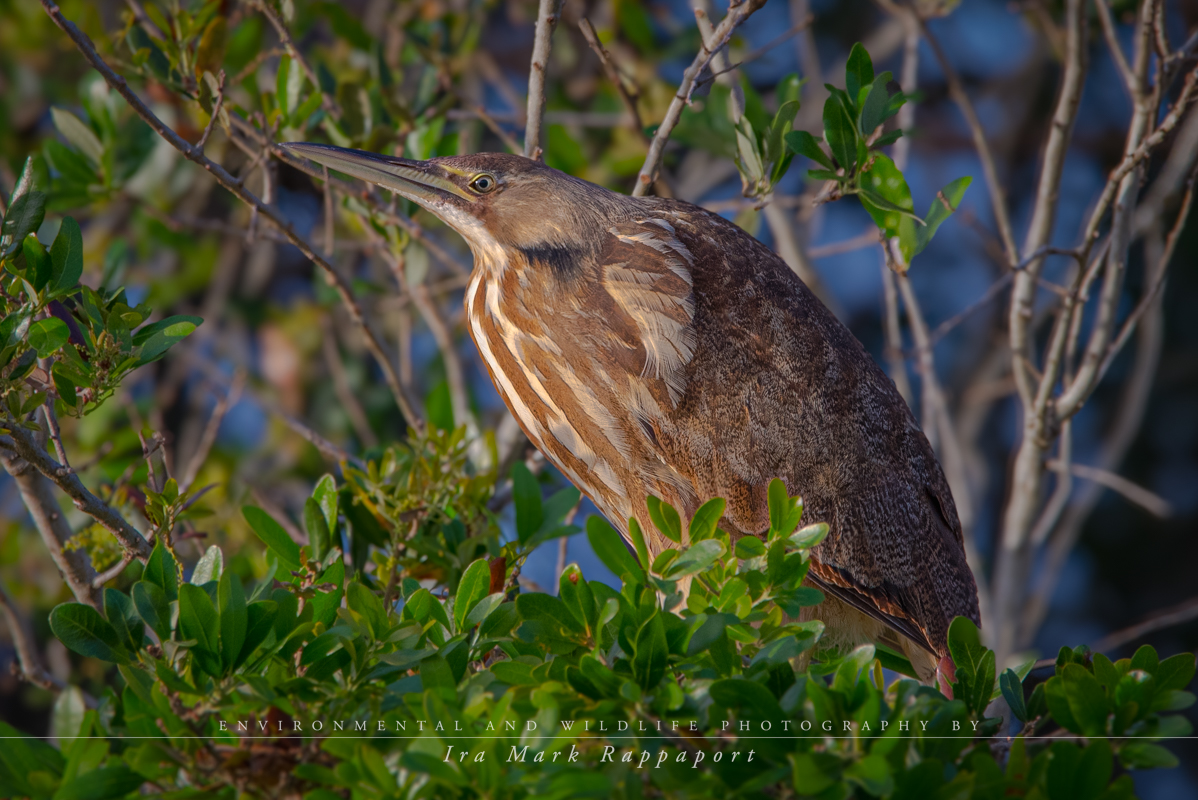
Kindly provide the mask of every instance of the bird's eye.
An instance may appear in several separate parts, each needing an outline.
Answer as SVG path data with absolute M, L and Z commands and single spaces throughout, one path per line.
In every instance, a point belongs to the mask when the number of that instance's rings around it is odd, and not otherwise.
M 470 187 L 477 192 L 481 194 L 489 193 L 495 189 L 497 185 L 496 179 L 491 175 L 483 173 L 479 175 L 470 183 Z

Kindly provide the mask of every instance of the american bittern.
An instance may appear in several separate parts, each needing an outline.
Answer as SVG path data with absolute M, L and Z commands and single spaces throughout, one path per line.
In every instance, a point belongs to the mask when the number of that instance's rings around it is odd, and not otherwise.
M 925 682 L 953 668 L 946 647 L 947 626 L 957 614 L 979 622 L 976 586 L 964 554 L 962 531 L 947 482 L 927 440 L 895 387 L 855 338 L 772 251 L 723 218 L 682 201 L 623 196 L 516 155 L 486 154 L 415 161 L 314 144 L 297 144 L 291 151 L 397 193 L 430 211 L 465 237 L 476 261 L 465 299 L 469 329 L 499 393 L 531 441 L 623 531 L 630 516 L 652 533 L 645 497 L 655 494 L 689 516 L 709 497 L 727 498 L 723 527 L 735 537 L 762 534 L 769 529 L 767 485 L 776 476 L 803 499 L 807 520 L 828 522 L 831 534 L 814 550 L 809 578 L 830 597 L 817 611 L 836 643 L 891 640 L 904 650 Z M 669 544 L 663 537 L 650 543 L 651 558 Z

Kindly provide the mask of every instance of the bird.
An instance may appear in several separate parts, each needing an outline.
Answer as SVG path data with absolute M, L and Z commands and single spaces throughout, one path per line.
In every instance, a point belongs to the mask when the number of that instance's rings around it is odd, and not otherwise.
M 948 627 L 958 615 L 980 624 L 976 583 L 965 556 L 963 533 L 950 489 L 932 448 L 894 384 L 853 335 L 771 249 L 718 214 L 676 199 L 625 196 L 519 155 L 490 153 L 413 160 L 315 143 L 292 143 L 290 152 L 398 194 L 424 208 L 462 236 L 475 261 L 464 296 L 467 326 L 496 389 L 529 439 L 628 539 L 630 518 L 647 531 L 650 560 L 673 544 L 653 528 L 646 499 L 653 495 L 689 517 L 709 498 L 726 498 L 721 525 L 733 538 L 764 535 L 770 528 L 767 491 L 772 478 L 781 478 L 791 496 L 801 496 L 805 519 L 829 524 L 828 536 L 812 550 L 807 579 L 826 595 L 816 612 L 832 645 L 891 642 L 907 655 L 920 680 L 950 693 L 955 669 L 947 644 Z

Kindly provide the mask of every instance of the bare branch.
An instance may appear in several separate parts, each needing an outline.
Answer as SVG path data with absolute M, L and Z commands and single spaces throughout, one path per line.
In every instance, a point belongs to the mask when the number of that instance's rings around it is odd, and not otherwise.
M 224 100 L 224 96 L 226 77 L 224 70 L 221 70 L 218 77 L 218 87 L 215 99 L 213 105 L 213 109 L 211 117 L 202 134 L 195 146 L 202 152 L 220 116 Z
M 67 19 L 53 0 L 42 0 L 43 7 L 58 27 L 68 35 L 85 58 L 126 101 L 134 111 L 159 135 L 186 157 L 211 173 L 221 185 L 274 225 L 296 247 L 327 274 L 353 319 L 363 332 L 367 346 L 376 360 L 405 418 L 411 426 L 419 431 L 423 428 L 423 422 L 401 384 L 381 339 L 369 326 L 347 280 L 325 259 L 314 251 L 310 244 L 296 233 L 293 226 L 276 210 L 265 204 L 251 193 L 222 166 L 206 158 L 200 150 L 189 144 L 158 118 L 132 90 L 123 77 L 113 71 L 98 53 L 89 38 Z
M 615 87 L 629 115 L 631 126 L 636 135 L 647 143 L 649 139 L 645 133 L 643 123 L 637 105 L 637 97 L 629 90 L 612 57 L 599 40 L 594 28 L 590 21 L 584 18 L 579 23 L 579 27 L 586 41 L 599 60 L 609 80 Z
M 378 440 L 370 426 L 369 421 L 351 386 L 337 346 L 334 325 L 327 318 L 324 322 L 324 335 L 322 339 L 322 351 L 325 362 L 333 379 L 334 390 L 360 441 L 365 447 L 373 447 L 378 444 Z
M 1133 102 L 1137 100 L 1140 90 L 1136 77 L 1127 61 L 1118 39 L 1110 9 L 1107 4 L 1106 0 L 1094 0 L 1104 37 L 1111 52 L 1112 57 L 1115 63 Z
M 1158 495 L 1115 473 L 1105 470 L 1078 464 L 1066 464 L 1053 460 L 1046 465 L 1052 470 L 1058 472 L 1071 472 L 1074 476 L 1095 482 L 1115 491 L 1159 518 L 1168 518 L 1171 514 L 1171 505 Z
M 1084 86 L 1087 66 L 1088 27 L 1084 0 L 1066 0 L 1066 48 L 1065 69 L 1045 149 L 1032 217 L 1025 240 L 1023 252 L 1025 259 L 1048 245 L 1059 204 L 1059 193 L 1064 164 Z M 1033 365 L 1031 325 L 1037 278 L 1043 263 L 1043 259 L 1033 258 L 1015 279 L 1009 319 L 1010 339 L 1014 374 L 1026 415 L 1031 413 L 1034 391 L 1028 368 Z
M 75 507 L 90 517 L 115 536 L 124 548 L 134 553 L 139 560 L 145 561 L 152 550 L 145 538 L 114 509 L 87 489 L 77 475 L 63 467 L 37 445 L 29 431 L 16 424 L 11 424 L 8 429 L 14 452 L 74 500 Z M 71 536 L 68 528 L 62 541 Z M 60 519 L 61 515 L 54 511 L 53 516 Z
M 1184 602 L 1158 612 L 1141 622 L 1108 635 L 1093 645 L 1091 649 L 1095 652 L 1110 652 L 1122 646 L 1136 641 L 1151 633 L 1198 619 L 1198 598 L 1192 598 Z
M 246 375 L 244 370 L 239 369 L 234 375 L 232 383 L 224 396 L 220 397 L 206 425 L 196 450 L 188 462 L 179 483 L 180 493 L 186 492 L 194 482 L 200 469 L 206 460 L 214 444 L 221 425 L 228 410 L 238 402 L 245 385 Z
M 36 469 L 29 460 L 18 454 L 23 448 L 15 439 L 4 439 L 4 448 L 0 450 L 0 460 L 17 485 L 25 505 L 47 549 L 72 593 L 79 602 L 99 607 L 99 598 L 91 584 L 95 571 L 86 552 L 81 549 L 65 550 L 64 546 L 74 534 L 59 506 L 50 481 Z M 32 445 L 32 440 L 27 431 L 18 425 L 12 425 L 26 437 L 24 441 Z
M 270 410 L 278 416 L 294 431 L 314 446 L 325 456 L 338 463 L 347 463 L 359 469 L 365 469 L 365 465 L 362 461 L 326 439 L 308 426 L 277 408 L 271 407 Z
M 549 59 L 552 35 L 556 27 L 564 0 L 540 0 L 529 77 L 529 88 L 527 102 L 527 113 L 524 149 L 524 155 L 535 160 L 543 160 L 542 137 L 542 127 L 545 102 L 545 77 Z
M 632 192 L 632 196 L 643 196 L 658 177 L 666 143 L 680 118 L 683 108 L 687 105 L 697 79 L 716 53 L 728 42 L 736 28 L 757 10 L 765 5 L 765 0 L 745 0 L 731 9 L 715 30 L 712 38 L 703 42 L 699 52 L 684 73 L 682 82 L 650 144 L 649 151 Z
M 1009 263 L 1013 265 L 1019 260 L 1012 227 L 1007 209 L 1005 193 L 999 178 L 995 159 L 985 135 L 985 131 L 960 78 L 935 37 L 921 17 L 919 22 L 925 38 L 930 46 L 947 80 L 950 94 L 960 109 L 970 129 L 986 178 L 993 211 L 1001 240 Z
M 4 584 L 0 581 L 0 609 L 3 613 L 8 627 L 22 676 L 31 683 L 52 691 L 60 691 L 66 687 L 66 683 L 56 678 L 47 671 L 37 649 L 36 640 L 27 616 L 20 611 Z

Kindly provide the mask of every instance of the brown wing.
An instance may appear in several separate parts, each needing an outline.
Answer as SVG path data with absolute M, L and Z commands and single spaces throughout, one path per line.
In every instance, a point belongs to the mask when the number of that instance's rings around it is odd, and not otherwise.
M 768 526 L 767 485 L 776 476 L 804 500 L 806 522 L 826 521 L 831 534 L 814 552 L 813 578 L 832 595 L 889 626 L 932 652 L 943 652 L 948 625 L 956 614 L 978 619 L 976 587 L 964 557 L 960 531 L 948 486 L 925 437 L 891 382 L 849 331 L 820 303 L 775 254 L 728 222 L 691 207 L 673 204 L 676 235 L 693 255 L 695 349 L 687 371 L 687 391 L 660 434 L 662 457 L 689 478 L 699 499 L 718 496 L 728 499 L 727 522 L 740 533 L 759 536 Z

